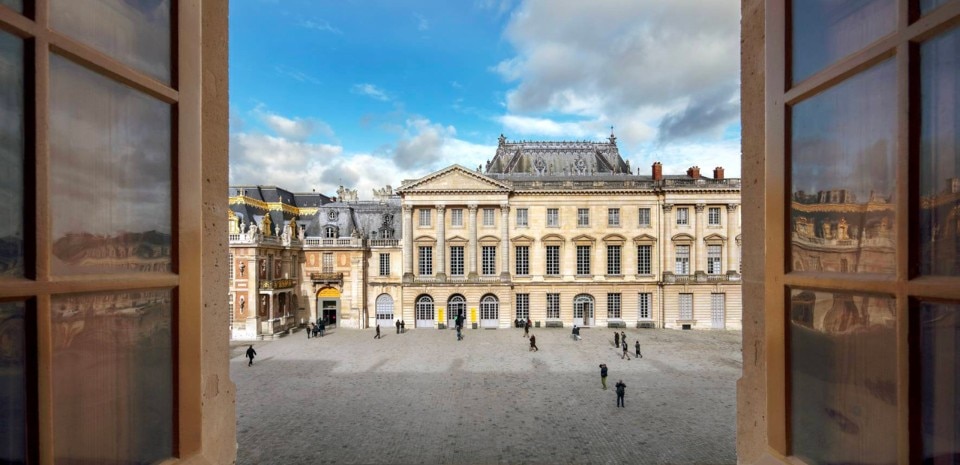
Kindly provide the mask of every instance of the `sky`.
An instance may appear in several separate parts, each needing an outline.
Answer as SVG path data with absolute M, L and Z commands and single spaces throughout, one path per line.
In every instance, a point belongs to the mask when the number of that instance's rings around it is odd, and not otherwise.
M 230 0 L 230 185 L 274 185 L 297 192 L 318 192 L 334 196 L 339 185 L 357 189 L 360 199 L 372 199 L 372 189 L 415 179 L 455 163 L 474 169 L 494 156 L 500 133 L 509 140 L 606 140 L 613 129 L 622 157 L 647 176 L 654 161 L 662 162 L 665 174 L 680 174 L 696 164 L 705 174 L 722 165 L 728 178 L 740 176 L 739 2 L 730 0 L 320 0 Z

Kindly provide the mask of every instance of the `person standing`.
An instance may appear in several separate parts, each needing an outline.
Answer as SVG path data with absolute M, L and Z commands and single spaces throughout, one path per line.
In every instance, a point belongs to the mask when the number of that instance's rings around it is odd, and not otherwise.
M 405 323 L 402 319 L 400 322 L 401 333 L 405 333 Z
M 400 328 L 401 326 L 399 318 L 397 321 L 396 319 L 396 334 L 400 334 Z
M 625 408 L 624 402 L 625 388 L 626 387 L 621 378 L 615 386 L 616 390 L 617 400 L 617 407 L 621 407 Z
M 249 359 L 248 366 L 252 366 L 254 358 L 257 354 L 252 345 L 251 343 L 246 351 L 246 357 Z
M 306 327 L 306 331 L 307 339 L 310 339 L 311 337 L 312 328 L 312 324 L 308 323 Z
M 537 351 L 539 350 L 537 346 L 536 345 L 536 340 L 535 335 L 530 335 L 529 339 L 530 343 L 530 351 Z
M 318 323 L 319 329 L 319 336 L 322 338 L 324 336 L 325 326 L 326 324 L 324 320 L 322 320 Z
M 620 335 L 619 333 L 615 331 L 614 336 L 615 347 L 620 347 Z
M 622 354 L 621 359 L 626 358 L 627 360 L 631 360 L 630 359 L 628 352 L 628 344 L 625 338 L 625 337 L 621 340 Z
M 640 347 L 639 338 L 638 338 L 635 343 L 635 356 L 639 358 L 643 358 Z
M 600 369 L 600 373 L 602 386 L 603 390 L 607 390 L 607 384 L 606 384 L 608 373 L 608 369 L 606 364 L 601 364 L 599 365 Z
M 463 339 L 462 330 L 461 326 L 459 325 L 457 325 L 456 330 L 457 336 L 457 340 L 459 341 Z
M 380 339 L 381 337 L 380 329 L 380 325 L 378 322 L 376 325 L 376 334 L 374 338 L 376 339 Z
M 527 319 L 524 325 L 524 337 L 531 337 L 529 334 L 530 325 L 530 321 L 531 320 Z

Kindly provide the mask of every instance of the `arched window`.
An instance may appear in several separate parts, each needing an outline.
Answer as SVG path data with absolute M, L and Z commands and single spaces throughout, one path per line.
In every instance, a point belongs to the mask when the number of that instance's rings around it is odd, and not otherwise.
M 574 310 L 573 314 L 574 318 L 574 324 L 583 325 L 592 325 L 594 310 L 594 298 L 588 294 L 579 294 L 574 299 Z
M 339 237 L 338 228 L 334 226 L 326 226 L 324 229 L 324 238 L 337 238 Z
M 422 295 L 416 299 L 415 310 L 416 314 L 415 316 L 416 320 L 434 320 L 434 301 L 432 297 L 428 295 Z
M 466 300 L 463 296 L 459 294 L 455 294 L 449 298 L 447 303 L 448 313 L 447 320 L 454 320 L 458 315 L 462 315 L 466 316 Z
M 388 294 L 382 294 L 376 298 L 376 320 L 394 320 L 394 309 L 393 298 Z
M 486 326 L 496 324 L 499 317 L 499 302 L 496 296 L 488 294 L 481 299 L 480 304 L 480 313 L 481 323 L 486 323 Z

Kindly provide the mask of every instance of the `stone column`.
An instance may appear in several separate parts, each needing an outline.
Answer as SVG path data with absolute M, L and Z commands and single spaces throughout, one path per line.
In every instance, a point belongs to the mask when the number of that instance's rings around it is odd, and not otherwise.
M 663 204 L 663 236 L 658 244 L 661 248 L 663 256 L 663 269 L 660 270 L 661 276 L 665 272 L 675 273 L 675 262 L 673 261 L 674 253 L 674 245 L 672 241 L 674 219 L 672 214 L 673 204 Z
M 735 257 L 736 247 L 736 236 L 737 226 L 736 213 L 738 205 L 736 204 L 727 204 L 727 225 L 726 256 L 726 273 L 739 271 Z
M 402 249 L 403 259 L 403 279 L 405 282 L 412 281 L 413 273 L 413 234 L 412 215 L 413 207 L 409 204 L 404 204 L 402 214 L 402 227 L 403 245 Z
M 475 202 L 468 204 L 468 242 L 467 251 L 469 268 L 468 269 L 468 278 L 473 279 L 477 278 L 477 220 L 478 206 Z
M 503 202 L 500 204 L 501 214 L 501 274 L 500 272 L 501 281 L 506 282 L 510 280 L 509 253 L 509 214 L 510 208 L 508 202 Z
M 362 312 L 363 304 L 361 285 L 361 280 L 363 275 L 362 266 L 363 257 L 355 256 L 351 260 L 352 269 L 351 272 L 351 314 L 357 318 L 357 329 L 363 329 L 367 327 L 367 322 Z
M 706 262 L 704 250 L 704 230 L 703 232 L 705 204 L 699 203 L 695 205 L 695 244 L 691 251 L 694 256 L 691 257 L 691 274 L 695 274 L 698 270 L 706 272 Z
M 446 262 L 445 257 L 445 204 L 436 204 L 437 216 L 437 225 L 436 229 L 437 241 L 437 247 L 435 273 L 436 277 L 442 281 L 445 279 Z

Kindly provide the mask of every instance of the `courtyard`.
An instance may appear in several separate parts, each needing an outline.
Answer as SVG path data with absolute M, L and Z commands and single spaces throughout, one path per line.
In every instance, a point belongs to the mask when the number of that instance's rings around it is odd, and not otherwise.
M 541 351 L 531 352 L 521 329 L 465 330 L 465 339 L 457 342 L 454 330 L 411 330 L 399 335 L 386 326 L 377 341 L 372 330 L 334 329 L 322 338 L 308 340 L 303 330 L 278 340 L 253 343 L 258 355 L 250 368 L 243 355 L 248 343 L 232 342 L 231 374 L 237 389 L 237 418 L 238 464 L 515 464 L 735 464 L 736 382 L 741 373 L 740 332 L 625 329 L 632 359 L 635 341 L 639 336 L 644 359 L 621 360 L 621 351 L 613 346 L 614 329 L 598 328 L 583 329 L 581 342 L 572 340 L 569 328 L 555 329 L 531 328 Z M 622 379 L 626 385 L 625 408 L 617 408 L 614 384 Z M 599 363 L 609 365 L 608 390 L 601 390 Z

